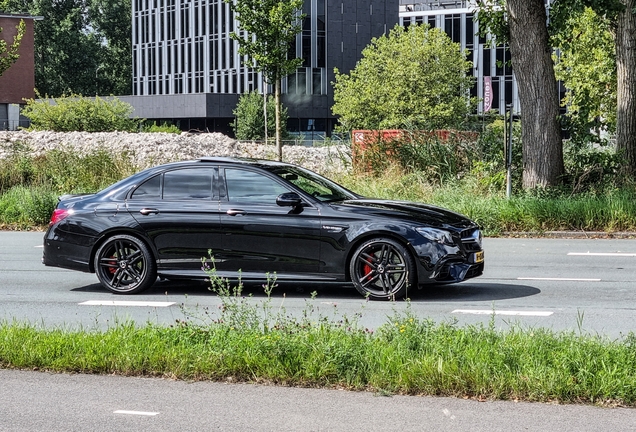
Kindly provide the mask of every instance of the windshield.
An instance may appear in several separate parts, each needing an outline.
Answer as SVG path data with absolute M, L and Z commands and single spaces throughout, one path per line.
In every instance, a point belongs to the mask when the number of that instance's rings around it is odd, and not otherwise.
M 275 167 L 267 167 L 271 172 L 286 180 L 310 195 L 323 202 L 339 201 L 359 198 L 356 194 L 328 179 L 303 168 L 290 166 L 286 167 L 275 166 Z

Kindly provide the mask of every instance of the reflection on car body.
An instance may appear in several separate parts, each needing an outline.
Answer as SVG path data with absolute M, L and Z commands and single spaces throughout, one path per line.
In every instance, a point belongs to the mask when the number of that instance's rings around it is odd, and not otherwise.
M 451 283 L 482 275 L 484 264 L 481 230 L 474 222 L 463 216 L 445 209 L 420 203 L 364 198 L 326 178 L 298 166 L 274 161 L 212 157 L 161 165 L 142 171 L 95 194 L 61 197 L 44 238 L 43 264 L 95 273 L 103 286 L 114 293 L 127 294 L 138 293 L 150 287 L 158 278 L 206 278 L 200 262 L 212 250 L 217 275 L 224 277 L 260 280 L 275 272 L 278 280 L 351 282 L 361 294 L 373 299 L 403 298 L 409 287 L 419 287 L 432 283 Z

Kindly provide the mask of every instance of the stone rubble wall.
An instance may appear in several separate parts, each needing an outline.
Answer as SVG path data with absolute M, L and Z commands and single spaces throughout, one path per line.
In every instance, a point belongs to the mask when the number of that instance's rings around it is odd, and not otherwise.
M 244 157 L 263 159 L 278 159 L 275 145 L 240 142 L 219 133 L 202 133 L 198 134 L 188 133 L 175 134 L 163 133 L 140 133 L 112 132 L 106 133 L 31 131 L 0 131 L 0 159 L 9 156 L 18 148 L 34 156 L 38 156 L 54 149 L 72 151 L 82 155 L 102 149 L 114 154 L 127 155 L 132 159 L 133 163 L 141 169 L 168 162 L 195 159 L 206 156 L 221 156 Z M 341 145 L 310 147 L 299 145 L 285 145 L 283 149 L 283 158 L 285 162 L 293 163 L 324 174 L 342 172 L 350 165 L 350 151 L 348 147 Z

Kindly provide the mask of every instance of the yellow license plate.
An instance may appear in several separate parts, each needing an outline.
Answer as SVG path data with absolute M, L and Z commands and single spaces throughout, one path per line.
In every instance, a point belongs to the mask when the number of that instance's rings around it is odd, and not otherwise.
M 479 251 L 474 254 L 473 259 L 474 263 L 480 263 L 484 261 L 484 251 Z

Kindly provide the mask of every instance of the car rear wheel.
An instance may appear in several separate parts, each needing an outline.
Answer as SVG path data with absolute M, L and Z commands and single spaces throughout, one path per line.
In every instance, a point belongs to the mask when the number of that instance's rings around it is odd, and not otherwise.
M 142 241 L 130 235 L 115 235 L 102 244 L 96 253 L 94 263 L 95 271 L 100 282 L 104 287 L 114 293 L 121 294 L 132 294 L 140 292 L 150 287 L 157 279 L 156 264 L 150 251 Z
M 365 242 L 358 247 L 352 256 L 349 266 L 352 281 L 357 290 L 363 295 L 373 299 L 396 299 L 404 297 L 409 287 L 414 286 L 416 280 L 415 263 L 410 253 L 403 245 L 396 241 L 388 238 L 377 238 Z

